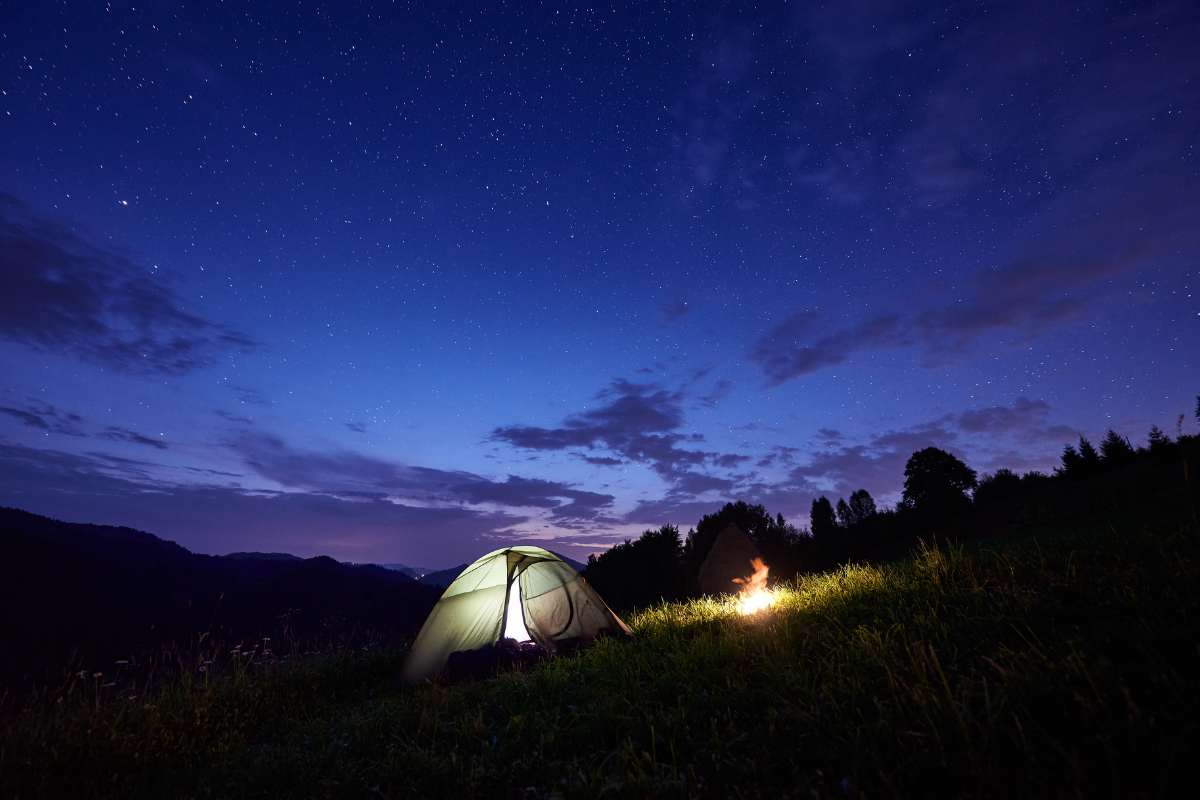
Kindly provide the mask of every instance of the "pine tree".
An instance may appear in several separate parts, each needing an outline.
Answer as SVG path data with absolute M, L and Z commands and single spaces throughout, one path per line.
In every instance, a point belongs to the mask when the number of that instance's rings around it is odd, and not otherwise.
M 1063 453 L 1060 458 L 1061 466 L 1056 470 L 1058 474 L 1070 477 L 1077 477 L 1083 470 L 1083 464 L 1079 453 L 1076 449 L 1074 445 L 1069 444 L 1064 447 Z
M 1133 460 L 1135 456 L 1135 450 L 1127 439 L 1119 434 L 1114 429 L 1109 429 L 1101 443 L 1100 450 L 1101 457 L 1106 466 L 1113 467 L 1123 465 Z
M 1096 473 L 1099 469 L 1101 462 L 1100 456 L 1096 449 L 1086 437 L 1080 436 L 1078 449 L 1082 468 L 1085 473 L 1090 475 Z
M 1155 424 L 1150 430 L 1148 437 L 1148 445 L 1151 453 L 1160 453 L 1171 444 L 1170 438 Z

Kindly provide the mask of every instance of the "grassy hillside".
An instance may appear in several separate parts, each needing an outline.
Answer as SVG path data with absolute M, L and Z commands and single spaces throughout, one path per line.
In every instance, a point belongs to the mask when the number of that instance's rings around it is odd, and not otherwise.
M 610 641 L 532 671 L 470 684 L 405 688 L 395 682 L 402 653 L 352 653 L 264 671 L 241 670 L 219 679 L 198 674 L 149 697 L 89 703 L 86 684 L 58 702 L 51 696 L 6 726 L 0 745 L 0 795 L 241 796 L 698 796 L 729 797 L 930 795 L 1153 796 L 1187 782 L 1200 751 L 1200 543 L 1195 530 L 1099 531 L 1087 539 L 1030 540 L 1000 547 L 928 549 L 892 566 L 846 568 L 781 587 L 776 607 L 754 618 L 739 617 L 728 603 L 708 599 L 654 608 L 631 619 L 635 640 Z

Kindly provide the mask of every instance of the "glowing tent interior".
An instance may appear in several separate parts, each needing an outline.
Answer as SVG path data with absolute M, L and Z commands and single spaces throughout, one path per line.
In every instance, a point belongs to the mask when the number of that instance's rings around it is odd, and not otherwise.
M 584 644 L 601 635 L 629 635 L 630 629 L 573 568 L 549 551 L 534 546 L 515 546 L 492 551 L 472 563 L 450 584 L 426 620 L 405 663 L 403 678 L 412 683 L 437 675 L 454 653 L 475 651 L 494 645 L 502 638 L 534 642 L 550 654 L 566 646 Z

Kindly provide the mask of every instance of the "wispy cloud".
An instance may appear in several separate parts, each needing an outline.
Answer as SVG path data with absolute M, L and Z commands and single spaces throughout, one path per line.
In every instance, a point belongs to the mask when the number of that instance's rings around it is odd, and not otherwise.
M 245 550 L 286 551 L 304 555 L 327 554 L 342 558 L 449 565 L 473 558 L 494 545 L 495 538 L 526 519 L 503 510 L 404 503 L 376 497 L 339 497 L 316 491 L 252 491 L 237 486 L 182 482 L 154 477 L 153 465 L 96 454 L 72 454 L 50 449 L 29 448 L 0 442 L 0 496 L 3 502 L 66 520 L 128 525 L 150 531 L 201 552 L 218 553 Z
M 90 242 L 59 223 L 38 216 L 13 197 L 0 194 L 0 270 L 5 276 L 5 291 L 0 294 L 0 336 L 44 351 L 63 352 L 125 372 L 179 374 L 208 366 L 225 352 L 252 349 L 257 345 L 247 336 L 186 309 L 180 297 L 159 279 L 124 256 Z
M 519 425 L 502 426 L 492 431 L 491 438 L 523 449 L 538 451 L 575 451 L 585 458 L 595 459 L 595 449 L 609 452 L 590 463 L 607 463 L 607 459 L 644 464 L 676 488 L 705 486 L 715 489 L 728 485 L 728 478 L 703 471 L 708 467 L 726 467 L 742 461 L 739 457 L 685 446 L 704 441 L 699 434 L 683 434 L 686 391 L 668 389 L 658 384 L 616 380 L 597 396 L 598 407 L 568 416 L 561 425 L 554 427 Z M 704 395 L 713 403 L 732 386 L 719 380 L 713 392 Z
M 614 499 L 611 495 L 588 491 L 562 483 L 510 475 L 503 480 L 494 480 L 466 471 L 452 471 L 411 465 L 344 450 L 315 451 L 296 448 L 278 437 L 262 434 L 244 434 L 232 442 L 232 449 L 251 470 L 287 489 L 323 493 L 338 497 L 389 499 L 432 505 L 462 504 L 544 509 L 551 518 L 559 520 L 593 520 L 603 515 Z
M 166 441 L 160 438 L 149 437 L 127 428 L 116 426 L 108 426 L 99 436 L 111 440 L 141 445 L 161 450 L 167 449 L 169 445 Z
M 27 426 L 49 433 L 56 433 L 74 436 L 83 436 L 82 419 L 79 414 L 64 411 L 44 402 L 34 400 L 22 406 L 0 407 L 0 413 L 18 421 Z

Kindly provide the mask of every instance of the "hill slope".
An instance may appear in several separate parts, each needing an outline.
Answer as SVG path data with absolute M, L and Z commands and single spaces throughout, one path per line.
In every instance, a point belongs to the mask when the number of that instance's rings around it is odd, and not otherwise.
M 119 527 L 65 523 L 14 509 L 0 509 L 0 684 L 55 678 L 67 665 L 106 671 L 115 660 L 135 658 L 168 646 L 185 646 L 201 635 L 234 643 L 240 639 L 282 634 L 306 645 L 325 632 L 329 620 L 341 620 L 337 635 L 345 639 L 367 629 L 382 636 L 410 636 L 422 622 L 440 593 L 398 572 L 374 566 L 349 566 L 325 557 L 304 559 L 276 554 L 238 554 L 222 557 L 199 555 L 147 533 Z
M 846 568 L 785 586 L 771 612 L 740 618 L 728 603 L 706 599 L 655 608 L 632 619 L 634 640 L 610 641 L 531 671 L 458 686 L 399 687 L 395 680 L 402 653 L 342 657 L 206 685 L 180 685 L 152 699 L 31 711 L 0 745 L 0 792 L 182 796 L 449 796 L 783 796 L 928 795 L 1142 796 L 1167 793 L 1189 777 L 1200 747 L 1200 539 L 1195 529 L 1149 532 L 1132 530 L 971 550 L 934 549 L 892 566 Z

